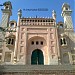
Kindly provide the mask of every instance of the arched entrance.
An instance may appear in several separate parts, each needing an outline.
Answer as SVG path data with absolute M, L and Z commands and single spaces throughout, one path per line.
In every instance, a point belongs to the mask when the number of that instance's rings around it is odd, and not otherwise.
M 40 49 L 36 49 L 32 52 L 31 59 L 31 64 L 34 65 L 43 65 L 44 63 L 44 58 L 43 53 Z

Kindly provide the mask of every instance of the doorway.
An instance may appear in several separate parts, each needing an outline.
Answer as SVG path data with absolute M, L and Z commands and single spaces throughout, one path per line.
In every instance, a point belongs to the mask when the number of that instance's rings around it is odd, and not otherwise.
M 43 53 L 40 49 L 36 49 L 32 52 L 31 59 L 31 64 L 34 65 L 44 65 L 44 58 Z

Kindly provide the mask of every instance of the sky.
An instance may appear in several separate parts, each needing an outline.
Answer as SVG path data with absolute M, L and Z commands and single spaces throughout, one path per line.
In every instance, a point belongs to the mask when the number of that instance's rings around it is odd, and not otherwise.
M 62 7 L 63 2 L 64 3 L 68 3 L 70 5 L 72 12 L 72 17 L 74 29 L 75 32 L 75 20 L 74 22 L 75 18 L 75 14 L 74 16 L 75 10 L 75 0 L 8 0 L 11 1 L 12 5 L 12 9 L 13 7 L 12 11 L 12 15 L 10 19 L 11 20 L 16 20 L 17 22 L 17 16 L 18 18 L 17 13 L 19 8 L 20 9 L 22 10 L 22 17 L 35 17 L 37 14 L 37 17 L 52 17 L 52 10 L 55 10 L 56 11 L 56 15 L 57 15 L 56 20 L 57 22 L 62 21 L 63 21 L 63 18 L 61 17 Z M 45 11 L 37 11 L 39 10 L 35 11 L 29 11 L 25 9 L 40 9 L 38 8 L 44 9 L 48 9 Z M 1 9 L 4 7 L 0 7 L 0 19 L 1 21 L 2 14 Z M 9 1 L 7 0 L 0 0 L 0 4 L 2 4 L 6 1 Z

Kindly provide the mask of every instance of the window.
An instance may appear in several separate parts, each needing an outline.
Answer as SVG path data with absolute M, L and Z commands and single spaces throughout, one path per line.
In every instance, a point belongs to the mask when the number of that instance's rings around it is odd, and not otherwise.
M 47 21 L 50 22 L 50 20 Z
M 66 45 L 67 43 L 65 38 L 61 38 L 60 41 L 61 46 L 62 45 Z
M 64 37 L 63 41 L 65 45 L 66 43 L 66 39 Z
M 62 45 L 63 44 L 63 40 L 61 38 L 60 40 L 60 44 Z
M 37 20 L 34 21 L 37 22 Z
M 25 22 L 27 21 L 25 20 L 24 20 Z
M 60 24 L 60 28 L 64 28 L 61 26 Z
M 11 23 L 11 27 L 14 27 L 14 23 Z
M 14 43 L 14 39 L 12 39 L 11 42 L 12 46 Z
M 12 43 L 11 42 L 11 39 L 9 37 L 8 44 Z
M 26 21 L 29 22 L 29 20 Z
M 53 22 L 53 20 L 50 21 Z
M 41 45 L 43 45 L 43 41 L 41 41 Z
M 36 41 L 36 45 L 40 44 L 38 43 L 40 42 Z
M 11 38 L 7 39 L 7 44 L 15 45 L 14 44 L 14 38 Z
M 21 22 L 25 21 L 23 20 L 22 18 Z
M 45 20 L 42 21 L 45 22 Z
M 34 41 L 32 41 L 31 44 L 34 45 Z
M 39 21 L 42 22 L 42 20 Z
M 65 9 L 68 10 L 68 8 Z
M 46 22 L 48 22 L 47 19 Z
M 32 22 L 32 20 L 29 21 Z
M 8 6 L 6 6 L 6 9 L 8 9 Z
M 60 28 L 63 28 L 63 24 L 60 24 Z
M 34 22 L 34 20 L 31 21 Z

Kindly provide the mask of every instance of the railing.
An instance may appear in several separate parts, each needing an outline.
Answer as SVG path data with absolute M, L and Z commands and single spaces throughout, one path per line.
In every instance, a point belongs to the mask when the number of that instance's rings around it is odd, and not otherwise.
M 55 22 L 21 22 L 20 25 L 55 25 Z

